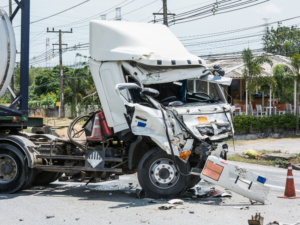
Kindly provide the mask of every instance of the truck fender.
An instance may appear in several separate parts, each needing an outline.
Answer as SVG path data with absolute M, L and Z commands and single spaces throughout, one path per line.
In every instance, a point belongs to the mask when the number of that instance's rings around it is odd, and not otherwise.
M 34 149 L 38 147 L 35 144 L 28 139 L 24 137 L 16 135 L 10 135 L 8 136 L 0 136 L 0 143 L 4 143 L 3 142 L 12 144 L 13 145 L 18 147 L 25 155 L 27 159 L 28 163 L 28 167 L 33 168 L 34 168 L 36 163 L 37 163 L 37 160 L 35 156 L 36 154 Z
M 142 136 L 138 136 L 137 140 L 132 143 L 131 144 L 129 149 L 128 158 L 128 166 L 130 170 L 132 170 L 132 166 L 138 164 L 138 163 L 146 152 L 149 150 L 149 146 L 143 141 L 143 137 Z

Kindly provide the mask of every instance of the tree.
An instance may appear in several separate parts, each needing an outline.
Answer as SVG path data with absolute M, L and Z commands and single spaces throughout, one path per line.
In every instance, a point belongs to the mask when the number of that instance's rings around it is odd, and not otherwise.
M 64 93 L 65 91 L 65 103 L 69 103 L 71 106 L 71 116 L 74 117 L 76 116 L 76 107 L 78 103 L 82 102 L 83 98 L 87 95 L 87 91 L 89 91 L 92 87 L 93 82 L 89 79 L 91 78 L 75 78 L 78 77 L 87 76 L 89 72 L 87 71 L 88 67 L 87 66 L 81 69 L 77 69 L 73 70 L 73 75 L 72 73 L 69 75 L 75 79 L 66 79 L 64 83 L 66 87 Z
M 277 85 L 276 86 L 278 98 L 279 101 L 284 103 L 289 102 L 292 100 L 293 96 L 291 96 L 292 92 L 289 90 L 293 89 L 293 82 L 294 78 L 293 77 L 293 73 L 291 73 L 290 69 L 288 69 L 285 65 L 281 64 L 278 64 L 272 69 L 273 77 L 275 80 Z
M 300 54 L 300 31 L 298 27 L 297 26 L 285 27 L 287 26 L 282 26 L 280 22 L 278 25 L 276 29 L 272 27 L 270 30 L 268 27 L 266 35 L 264 36 L 262 40 L 263 40 L 264 50 L 269 53 L 291 57 L 296 54 Z
M 265 63 L 269 63 L 272 67 L 273 63 L 272 60 L 267 56 L 266 55 L 262 55 L 256 58 L 255 59 L 250 49 L 249 48 L 244 50 L 242 54 L 244 64 L 244 68 L 242 72 L 242 76 L 246 81 L 248 85 L 247 84 L 247 89 L 249 93 L 250 104 L 251 104 L 252 98 L 252 93 L 254 93 L 257 86 L 263 83 L 264 83 L 264 79 L 262 78 L 262 74 L 263 70 L 261 66 Z
M 291 59 L 291 65 L 286 67 L 293 75 L 294 79 L 296 82 L 296 93 L 297 91 L 296 104 L 297 125 L 296 132 L 300 131 L 299 130 L 299 85 L 300 79 L 299 81 L 300 58 L 300 31 L 297 26 L 293 26 L 289 27 L 281 26 L 280 22 L 275 30 L 274 28 L 268 29 L 266 34 L 263 38 L 264 50 L 269 53 L 276 54 L 292 58 Z

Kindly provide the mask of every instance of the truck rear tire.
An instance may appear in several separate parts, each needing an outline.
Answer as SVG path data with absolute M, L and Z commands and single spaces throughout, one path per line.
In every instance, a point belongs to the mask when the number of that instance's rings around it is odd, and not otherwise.
M 32 184 L 36 186 L 40 186 L 47 185 L 57 180 L 62 174 L 61 173 L 53 172 L 43 171 L 39 173 L 38 173 L 35 178 Z
M 138 179 L 141 186 L 149 197 L 158 198 L 171 198 L 180 194 L 186 190 L 190 182 L 190 176 L 185 176 L 179 173 L 171 155 L 169 155 L 158 147 L 151 150 L 144 155 L 141 160 L 138 167 Z M 185 163 L 176 157 L 176 162 L 180 171 L 184 174 L 188 174 L 190 171 L 190 166 L 189 162 Z
M 27 185 L 28 176 L 28 172 L 30 168 L 28 168 L 24 159 L 25 157 L 20 150 L 16 147 L 10 144 L 4 143 L 0 143 L 0 194 L 9 194 L 14 193 L 20 190 Z

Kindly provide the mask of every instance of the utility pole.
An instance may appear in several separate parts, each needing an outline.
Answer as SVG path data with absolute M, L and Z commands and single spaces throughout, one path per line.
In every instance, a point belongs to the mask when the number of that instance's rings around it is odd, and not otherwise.
M 12 14 L 12 0 L 9 0 L 9 15 L 11 18 Z M 11 88 L 14 93 L 14 72 L 11 79 Z M 12 94 L 11 96 L 11 102 L 15 101 L 14 100 L 14 96 Z M 12 24 L 12 21 L 11 22 Z
M 49 31 L 49 28 L 47 28 L 47 33 L 58 33 L 59 35 L 59 44 L 52 44 L 54 45 L 58 45 L 59 47 L 59 51 L 60 69 L 60 97 L 59 112 L 59 116 L 60 118 L 64 118 L 65 117 L 64 102 L 64 94 L 63 77 L 63 72 L 62 55 L 62 45 L 68 45 L 66 44 L 62 44 L 62 34 L 65 33 L 73 33 L 72 28 L 71 31 L 64 31 L 58 30 L 60 31 L 55 31 L 53 27 L 52 31 Z
M 116 21 L 121 21 L 122 19 L 121 11 L 121 7 L 117 7 L 119 8 L 116 8 Z
M 163 24 L 167 26 L 168 26 L 168 15 L 172 15 L 174 16 L 177 14 L 168 13 L 167 4 L 167 0 L 163 0 L 163 13 L 153 13 L 154 17 L 156 15 L 163 15 L 164 22 Z

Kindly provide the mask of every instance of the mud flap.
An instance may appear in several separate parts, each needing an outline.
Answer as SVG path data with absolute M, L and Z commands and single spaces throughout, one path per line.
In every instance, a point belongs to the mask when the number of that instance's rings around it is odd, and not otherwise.
M 250 199 L 264 204 L 264 201 L 268 199 L 266 196 L 269 190 L 269 188 L 264 185 L 267 179 L 255 173 L 251 172 L 246 169 L 244 169 L 232 164 L 229 162 L 220 158 L 213 156 L 209 156 L 207 160 L 204 168 L 201 173 L 200 177 L 206 181 L 221 186 L 234 192 Z M 239 185 L 241 183 L 245 184 L 249 187 L 243 187 Z M 263 191 L 260 193 L 255 191 Z

